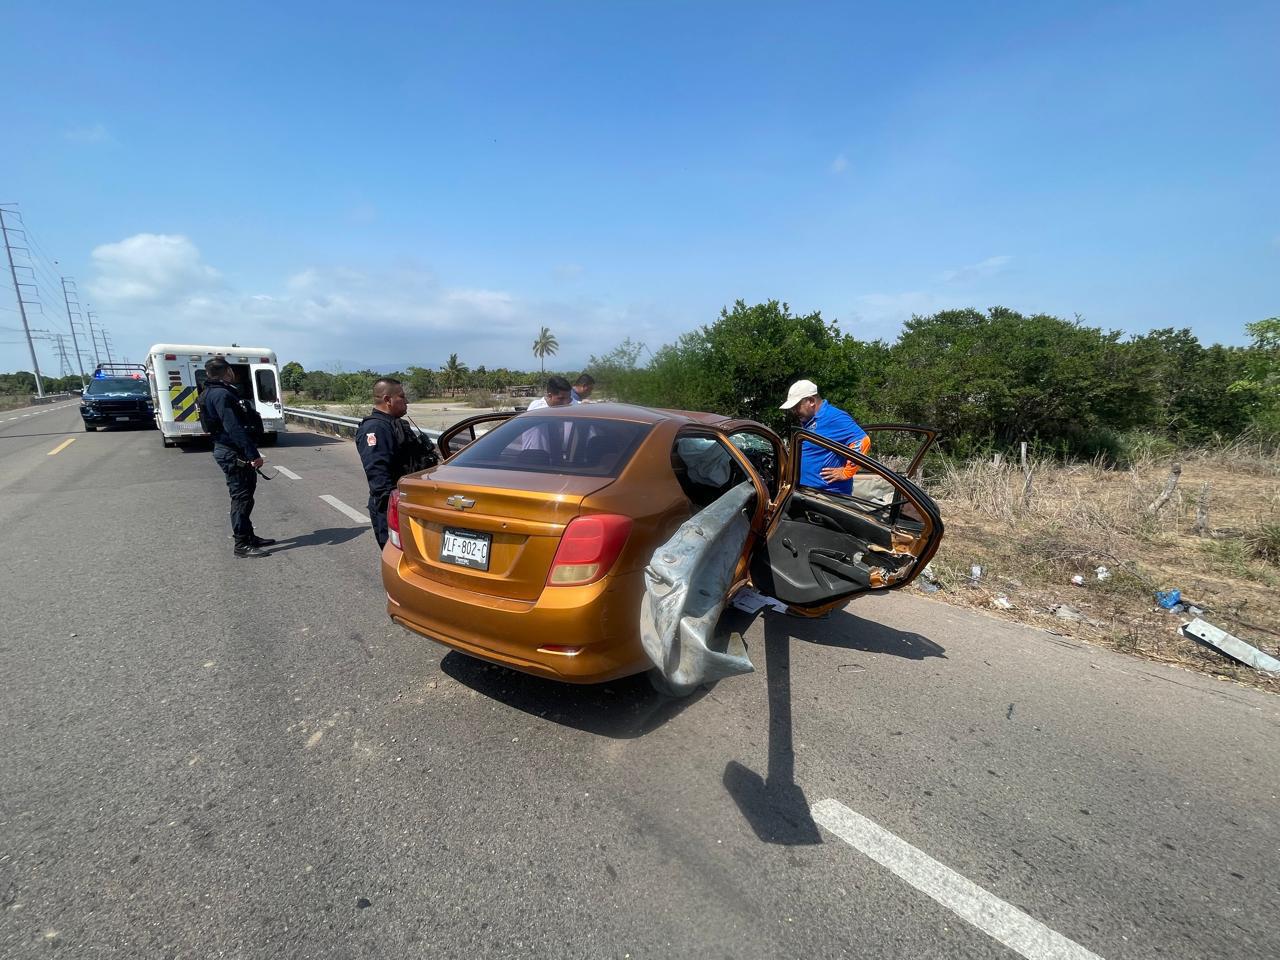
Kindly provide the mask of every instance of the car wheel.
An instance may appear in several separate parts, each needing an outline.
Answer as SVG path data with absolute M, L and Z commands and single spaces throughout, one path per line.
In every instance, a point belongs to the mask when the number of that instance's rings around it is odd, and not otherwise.
M 265 432 L 259 442 L 259 446 L 270 447 L 277 445 L 278 436 L 278 432 Z
M 97 428 L 86 423 L 85 422 L 84 427 L 85 432 L 95 432 Z
M 163 447 L 168 448 L 173 448 L 177 446 L 176 441 L 170 439 L 165 437 L 161 434 L 162 441 Z

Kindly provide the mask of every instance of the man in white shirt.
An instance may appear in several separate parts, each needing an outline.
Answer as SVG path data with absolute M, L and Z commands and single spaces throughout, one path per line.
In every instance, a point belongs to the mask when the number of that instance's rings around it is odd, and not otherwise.
M 553 376 L 548 379 L 545 395 L 532 401 L 527 409 L 531 411 L 547 407 L 558 407 L 572 404 L 572 387 L 566 379 L 558 376 Z
M 545 395 L 532 401 L 527 409 L 529 413 L 544 408 L 568 406 L 572 404 L 572 388 L 567 380 L 559 376 L 553 376 L 548 379 Z M 536 450 L 551 451 L 546 423 L 528 428 L 521 436 L 520 447 L 521 451 Z M 568 440 L 571 424 L 566 422 L 564 426 L 564 438 Z

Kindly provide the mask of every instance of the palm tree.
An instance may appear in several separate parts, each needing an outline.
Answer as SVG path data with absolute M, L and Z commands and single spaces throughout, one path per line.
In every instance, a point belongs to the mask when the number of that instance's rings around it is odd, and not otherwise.
M 533 353 L 541 360 L 541 371 L 545 376 L 545 356 L 557 354 L 558 342 L 547 326 L 542 326 L 538 337 L 533 344 Z
M 442 379 L 453 396 L 457 387 L 464 378 L 468 368 L 466 364 L 459 362 L 457 354 L 452 352 L 449 357 L 448 363 L 442 366 Z

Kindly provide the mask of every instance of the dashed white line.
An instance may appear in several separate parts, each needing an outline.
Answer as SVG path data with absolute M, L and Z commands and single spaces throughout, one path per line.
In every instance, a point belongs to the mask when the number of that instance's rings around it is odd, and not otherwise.
M 348 517 L 362 524 L 367 524 L 371 521 L 367 514 L 348 505 L 332 495 L 320 495 L 320 499 Z
M 892 833 L 833 799 L 825 799 L 811 807 L 812 818 L 820 825 L 985 933 L 1029 960 L 1102 960 L 1097 955 L 1058 933 L 907 843 Z
M 298 480 L 302 477 L 285 467 L 277 465 L 275 468 L 277 472 L 292 480 Z

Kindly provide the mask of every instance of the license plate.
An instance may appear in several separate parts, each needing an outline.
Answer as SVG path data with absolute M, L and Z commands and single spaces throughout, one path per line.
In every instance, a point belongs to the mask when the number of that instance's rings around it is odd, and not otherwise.
M 119 422 L 127 422 L 131 419 L 126 416 L 115 416 L 115 420 Z
M 446 528 L 443 532 L 440 559 L 445 562 L 481 570 L 488 570 L 491 538 L 490 534 Z

